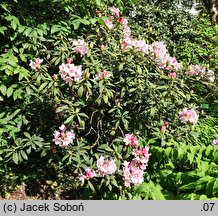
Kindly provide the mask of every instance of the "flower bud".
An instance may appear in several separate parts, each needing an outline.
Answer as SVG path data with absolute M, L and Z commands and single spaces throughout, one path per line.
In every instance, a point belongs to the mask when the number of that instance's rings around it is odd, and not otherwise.
M 56 80 L 58 79 L 58 74 L 53 74 L 52 77 L 55 81 Z
M 94 45 L 94 43 L 92 41 L 90 44 L 90 48 L 92 49 Z
M 106 47 L 103 45 L 104 44 L 100 45 L 100 49 L 102 50 Z
M 90 76 L 90 73 L 88 71 L 86 74 L 86 75 L 87 80 Z
M 96 10 L 96 12 L 95 12 L 98 17 L 101 17 L 102 15 L 101 11 L 100 10 Z

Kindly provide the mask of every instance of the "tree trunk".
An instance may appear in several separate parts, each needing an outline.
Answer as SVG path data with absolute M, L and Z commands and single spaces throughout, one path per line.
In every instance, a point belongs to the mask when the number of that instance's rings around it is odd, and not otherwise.
M 203 2 L 208 11 L 210 12 L 212 21 L 214 24 L 218 24 L 218 0 L 203 0 Z

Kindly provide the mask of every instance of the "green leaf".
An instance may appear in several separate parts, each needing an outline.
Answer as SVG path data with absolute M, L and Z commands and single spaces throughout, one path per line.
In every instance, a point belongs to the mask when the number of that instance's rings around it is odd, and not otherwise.
M 24 133 L 25 137 L 28 137 L 26 138 L 31 139 L 31 137 L 29 133 L 25 132 Z
M 13 152 L 12 158 L 15 164 L 18 164 L 18 153 L 16 151 L 14 154 Z
M 213 197 L 218 197 L 218 179 L 216 179 L 213 186 L 213 192 L 212 193 Z
M 0 34 L 3 34 L 4 36 L 4 34 L 7 29 L 7 27 L 3 26 L 1 26 L 0 29 Z
M 28 160 L 28 157 L 26 153 L 22 150 L 20 152 L 22 156 L 25 160 Z
M 75 30 L 77 30 L 79 28 L 80 24 L 79 19 L 77 19 L 72 22 L 73 25 Z
M 14 30 L 18 27 L 17 26 L 16 22 L 12 21 L 11 24 L 12 29 Z
M 79 19 L 80 22 L 85 25 L 89 25 L 90 23 L 88 20 L 84 19 Z
M 13 93 L 13 87 L 11 85 L 7 90 L 7 97 L 9 98 Z
M 20 99 L 23 92 L 23 90 L 21 89 L 16 89 L 13 94 L 13 99 L 15 100 L 19 98 Z
M 184 185 L 180 187 L 179 186 L 179 190 L 184 191 L 192 191 L 196 188 L 197 184 L 195 182 L 193 183 L 192 181 L 191 183 Z
M 1 93 L 5 96 L 7 93 L 7 89 L 5 85 L 3 83 L 0 87 L 0 89 Z
M 51 30 L 51 34 L 53 34 L 57 32 L 59 32 L 62 27 L 59 25 L 52 25 Z
M 69 124 L 67 123 L 72 122 L 75 116 L 73 115 L 69 116 L 65 121 L 64 124 Z
M 90 20 L 89 18 L 89 21 L 92 25 L 96 23 L 96 22 L 99 20 L 95 18 L 91 18 Z
M 142 70 L 140 66 L 138 64 L 137 67 L 137 72 L 138 74 L 142 74 Z
M 120 72 L 123 68 L 125 63 L 123 63 L 123 62 L 119 64 L 118 69 Z
M 95 190 L 93 185 L 88 179 L 88 184 L 92 191 L 95 192 Z
M 40 157 L 42 157 L 46 156 L 46 151 L 44 149 L 41 153 Z
M 212 197 L 211 196 L 213 192 L 213 188 L 215 181 L 215 179 L 213 179 L 207 183 L 206 188 L 206 194 L 208 197 Z
M 46 82 L 44 82 L 41 86 L 40 84 L 39 91 L 41 91 L 45 88 L 48 83 Z
M 108 102 L 108 97 L 109 96 L 105 95 L 103 97 L 104 102 L 107 104 Z
M 150 110 L 150 115 L 153 117 L 156 112 L 156 108 L 152 107 Z
M 80 86 L 78 90 L 78 96 L 81 97 L 82 97 L 84 88 L 83 86 Z
M 194 154 L 192 153 L 188 153 L 187 155 L 188 161 L 189 159 L 190 164 L 192 164 L 194 159 Z
M 84 113 L 79 113 L 78 115 L 86 118 L 90 118 Z

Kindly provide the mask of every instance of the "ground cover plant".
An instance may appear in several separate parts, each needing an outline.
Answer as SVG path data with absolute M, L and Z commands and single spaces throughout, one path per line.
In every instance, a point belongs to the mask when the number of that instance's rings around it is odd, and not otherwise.
M 1 196 L 5 197 L 9 191 L 13 191 L 20 184 L 32 185 L 36 184 L 54 199 L 69 197 L 78 199 L 217 199 L 218 176 L 218 141 L 217 114 L 207 107 L 217 108 L 216 76 L 217 64 L 213 50 L 211 50 L 212 65 L 207 64 L 197 57 L 191 62 L 186 54 L 187 50 L 181 51 L 183 46 L 188 45 L 186 40 L 193 32 L 186 32 L 184 36 L 179 28 L 176 39 L 166 31 L 165 37 L 157 30 L 151 30 L 147 23 L 139 17 L 129 15 L 128 6 L 121 1 L 111 1 L 109 6 L 105 1 L 90 1 L 89 8 L 85 7 L 85 2 L 67 1 L 50 1 L 51 12 L 43 15 L 45 1 L 39 1 L 39 9 L 36 8 L 36 0 L 25 6 L 35 8 L 31 11 L 16 10 L 17 2 L 4 1 L 1 5 L 2 11 L 0 33 L 4 38 L 1 42 L 0 69 L 1 76 L 0 81 L 0 174 Z M 177 18 L 178 27 L 181 23 L 182 11 Z M 160 7 L 154 14 L 163 12 Z M 132 24 L 138 20 L 140 26 Z

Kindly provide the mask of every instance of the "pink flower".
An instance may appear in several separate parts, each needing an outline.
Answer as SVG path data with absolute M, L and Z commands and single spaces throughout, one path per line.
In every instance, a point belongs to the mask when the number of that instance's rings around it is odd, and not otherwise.
M 111 7 L 109 9 L 111 12 L 115 17 L 119 17 L 120 16 L 120 12 L 119 8 Z
M 182 112 L 179 113 L 180 119 L 181 122 L 184 123 L 189 122 L 193 124 L 196 124 L 198 120 L 198 116 L 199 117 L 196 112 L 192 109 L 190 109 L 184 108 Z
M 150 50 L 154 60 L 160 68 L 171 71 L 174 70 L 179 70 L 181 67 L 181 63 L 178 63 L 175 57 L 171 57 L 168 53 L 166 46 L 163 41 L 156 41 L 152 43 L 151 46 Z
M 114 160 L 110 160 L 109 162 L 108 158 L 106 161 L 102 155 L 97 161 L 97 165 L 98 169 L 97 172 L 102 176 L 104 176 L 108 174 L 112 174 L 115 173 L 115 172 L 117 168 Z
M 40 69 L 41 65 L 41 64 L 43 61 L 43 59 L 41 59 L 37 58 L 36 60 L 35 58 L 35 61 L 30 60 L 30 64 L 29 65 L 32 69 L 37 70 L 35 69 Z
M 215 80 L 215 78 L 214 71 L 211 70 L 207 70 L 206 73 L 206 78 L 208 81 L 209 82 L 214 82 Z
M 212 142 L 212 146 L 214 146 L 218 145 L 218 139 L 214 139 Z
M 74 131 L 73 130 L 69 131 L 66 132 L 66 126 L 62 124 L 59 128 L 60 131 L 55 131 L 54 135 L 54 139 L 52 140 L 56 143 L 55 144 L 60 146 L 61 147 L 65 147 L 69 146 L 69 144 L 73 143 L 73 141 L 75 137 Z
M 165 69 L 168 70 L 179 70 L 181 67 L 181 63 L 178 63 L 175 57 L 173 57 L 169 56 L 167 60 L 167 61 Z
M 102 78 L 105 79 L 110 77 L 111 76 L 105 69 L 102 73 Z
M 176 72 L 172 72 L 168 74 L 168 77 L 171 79 L 175 79 L 177 75 Z
M 72 45 L 75 47 L 73 49 L 75 53 L 80 54 L 81 57 L 85 55 L 88 51 L 88 44 L 83 40 L 74 40 Z
M 126 161 L 124 161 L 123 166 L 123 176 L 124 184 L 126 187 L 130 187 L 132 185 L 130 184 L 137 185 L 138 185 L 142 183 L 144 179 L 143 176 L 144 173 L 142 169 L 140 169 L 140 167 L 135 166 Z
M 103 45 L 104 44 L 100 45 L 100 49 L 102 50 L 106 47 Z
M 111 29 L 113 28 L 113 24 L 112 21 L 108 20 L 104 20 L 105 23 L 108 28 Z
M 150 45 L 146 44 L 144 40 L 134 40 L 136 41 L 132 41 L 132 46 L 137 50 L 146 54 L 149 54 L 150 53 L 151 47 Z
M 204 76 L 205 72 L 205 68 L 199 65 L 190 65 L 188 69 L 188 73 L 189 75 Z
M 72 58 L 67 58 L 67 63 L 70 64 L 74 61 L 73 60 Z
M 90 179 L 95 177 L 96 175 L 94 171 L 93 172 L 91 168 L 87 168 L 86 170 L 85 168 L 86 175 L 86 179 Z
M 168 128 L 164 125 L 162 125 L 161 129 L 161 133 L 164 134 L 166 132 L 166 128 Z
M 106 79 L 110 77 L 111 75 L 105 70 L 100 74 L 96 74 L 95 79 L 94 77 L 95 81 L 97 79 Z
M 79 179 L 83 184 L 85 179 L 88 180 L 94 178 L 96 175 L 94 171 L 90 168 L 86 168 L 88 169 L 85 169 L 85 175 L 83 174 L 79 174 Z
M 101 17 L 102 13 L 100 10 L 96 10 L 96 12 L 95 12 L 98 17 Z
M 52 77 L 55 81 L 56 80 L 58 79 L 58 74 L 53 74 Z
M 158 52 L 163 54 L 167 53 L 166 45 L 165 44 L 163 41 L 156 41 L 151 44 L 151 45 L 153 49 L 154 52 Z
M 169 124 L 169 123 L 165 121 L 161 128 L 161 133 L 164 134 L 165 133 L 167 128 Z
M 215 76 L 211 76 L 213 77 L 208 77 L 208 82 L 212 83 L 213 82 L 215 81 Z
M 129 25 L 128 24 L 128 20 L 126 18 L 120 17 L 119 22 L 125 26 Z
M 133 146 L 138 146 L 139 144 L 139 143 L 136 137 L 132 134 L 126 134 L 124 140 L 125 144 L 132 147 Z
M 124 26 L 123 33 L 123 37 L 125 38 L 129 38 L 131 35 L 131 30 L 128 26 Z
M 191 76 L 196 76 L 206 81 L 210 82 L 214 82 L 215 80 L 215 78 L 214 71 L 206 69 L 205 67 L 198 65 L 190 65 L 188 68 L 187 74 Z
M 132 47 L 131 42 L 132 44 L 131 38 L 129 37 L 127 37 L 123 39 L 121 43 L 121 48 L 124 49 L 128 49 Z
M 133 155 L 136 157 L 132 160 L 134 161 L 138 161 L 137 162 L 142 164 L 147 165 L 147 164 L 149 160 L 149 158 L 151 154 L 149 153 L 149 149 L 146 147 L 142 148 L 140 145 L 138 148 L 133 150 Z
M 61 75 L 61 78 L 67 83 L 69 83 L 73 81 L 73 80 L 77 81 L 82 78 L 82 69 L 81 65 L 77 66 L 76 66 L 73 64 L 68 63 L 66 64 L 62 63 L 59 67 Z
M 79 179 L 82 183 L 83 185 L 85 178 L 86 180 L 86 176 L 85 175 L 80 173 L 78 176 Z

